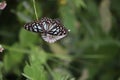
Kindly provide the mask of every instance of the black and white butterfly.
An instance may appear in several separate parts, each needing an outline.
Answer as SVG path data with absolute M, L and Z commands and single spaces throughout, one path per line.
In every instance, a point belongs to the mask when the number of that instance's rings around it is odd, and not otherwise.
M 56 19 L 52 19 L 44 17 L 45 18 L 43 18 L 40 20 L 28 23 L 27 22 L 24 26 L 25 29 L 32 32 L 41 33 L 42 38 L 47 42 L 52 43 L 53 43 L 58 40 L 66 36 L 70 30 L 66 29 L 62 23 L 61 24 L 60 20 Z

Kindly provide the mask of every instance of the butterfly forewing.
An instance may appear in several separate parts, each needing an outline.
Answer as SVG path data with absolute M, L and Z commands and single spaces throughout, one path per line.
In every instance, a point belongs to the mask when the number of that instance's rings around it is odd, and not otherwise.
M 33 32 L 38 32 L 36 33 L 41 32 L 42 33 L 43 32 L 43 28 L 40 24 L 39 21 L 33 21 L 35 22 L 27 23 L 25 24 L 24 27 L 26 30 Z
M 68 31 L 61 22 L 55 19 L 54 20 L 53 25 L 54 25 L 48 32 L 49 34 L 58 36 L 65 35 L 69 32 Z

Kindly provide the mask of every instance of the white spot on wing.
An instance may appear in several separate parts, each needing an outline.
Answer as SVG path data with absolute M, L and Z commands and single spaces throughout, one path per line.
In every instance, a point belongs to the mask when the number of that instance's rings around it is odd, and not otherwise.
M 38 28 L 38 29 L 42 29 L 39 25 Z
M 44 28 L 46 30 L 47 30 L 47 26 L 45 22 L 43 22 Z
M 56 28 L 55 28 L 51 30 L 54 31 L 52 32 L 56 31 Z
M 37 26 L 33 26 L 33 28 L 37 28 Z
M 59 32 L 59 29 L 55 30 L 58 32 Z
M 56 34 L 57 34 L 57 32 L 53 33 Z
M 37 29 L 34 29 L 35 32 L 37 32 Z
M 25 29 L 29 30 L 28 29 L 28 25 L 24 27 L 26 28 Z
M 33 31 L 31 27 L 30 30 L 31 31 Z

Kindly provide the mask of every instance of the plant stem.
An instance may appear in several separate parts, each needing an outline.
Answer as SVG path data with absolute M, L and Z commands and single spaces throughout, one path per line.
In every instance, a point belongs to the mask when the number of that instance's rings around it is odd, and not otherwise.
M 53 78 L 54 80 L 55 76 L 51 69 L 47 63 L 45 63 L 45 66 Z
M 33 5 L 36 18 L 38 21 L 38 17 L 36 8 L 35 4 L 35 0 L 31 0 L 33 1 Z

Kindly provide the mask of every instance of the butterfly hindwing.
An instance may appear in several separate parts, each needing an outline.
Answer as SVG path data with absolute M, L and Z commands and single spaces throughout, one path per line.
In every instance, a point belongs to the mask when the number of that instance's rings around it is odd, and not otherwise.
M 56 36 L 48 34 L 45 35 L 44 33 L 40 34 L 42 35 L 42 37 L 46 42 L 53 43 L 58 40 L 66 36 L 67 35 Z

